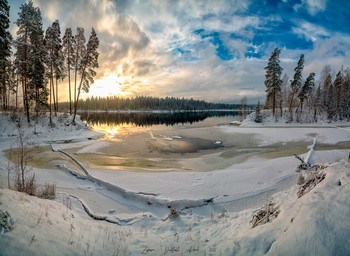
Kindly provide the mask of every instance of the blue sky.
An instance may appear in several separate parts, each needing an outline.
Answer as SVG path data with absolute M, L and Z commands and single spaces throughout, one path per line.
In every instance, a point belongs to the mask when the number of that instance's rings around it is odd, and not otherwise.
M 350 67 L 350 0 L 262 0 L 258 1 L 248 0 L 218 0 L 214 1 L 188 0 L 177 1 L 157 0 L 144 1 L 138 0 L 35 0 L 34 4 L 40 7 L 44 18 L 44 29 L 56 19 L 60 20 L 61 28 L 83 26 L 89 34 L 90 26 L 95 28 L 101 41 L 100 54 L 100 67 L 96 78 L 97 82 L 91 89 L 91 95 L 106 95 L 119 94 L 128 96 L 141 95 L 191 97 L 213 101 L 238 102 L 245 95 L 251 103 L 264 99 L 264 68 L 271 53 L 275 47 L 281 48 L 281 64 L 286 74 L 291 78 L 300 54 L 305 54 L 304 78 L 311 72 L 320 73 L 324 65 L 329 64 L 336 71 L 343 67 Z M 18 6 L 24 1 L 14 0 L 9 3 L 13 6 L 12 15 L 18 11 Z

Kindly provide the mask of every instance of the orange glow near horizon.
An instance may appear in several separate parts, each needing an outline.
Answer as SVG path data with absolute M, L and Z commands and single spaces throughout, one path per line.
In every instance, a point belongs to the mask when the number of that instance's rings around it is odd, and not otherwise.
M 130 95 L 130 93 L 126 91 L 123 90 L 124 86 L 129 84 L 130 81 L 132 77 L 122 77 L 115 73 L 105 73 L 105 75 L 102 79 L 98 80 L 95 81 L 93 85 L 91 85 L 89 92 L 86 96 L 103 97 L 112 96 L 116 95 L 117 96 L 126 96 Z

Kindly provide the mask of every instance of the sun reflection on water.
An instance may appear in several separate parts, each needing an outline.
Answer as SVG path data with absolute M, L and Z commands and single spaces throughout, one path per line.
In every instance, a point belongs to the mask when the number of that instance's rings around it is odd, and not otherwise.
M 108 130 L 107 128 L 106 131 L 106 135 L 110 137 L 117 137 L 117 136 L 119 132 L 118 132 L 120 128 L 120 126 L 112 126 L 112 128 Z

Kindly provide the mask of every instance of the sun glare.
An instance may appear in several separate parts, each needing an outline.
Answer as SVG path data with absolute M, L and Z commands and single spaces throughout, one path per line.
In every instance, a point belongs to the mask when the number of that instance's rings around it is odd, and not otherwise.
M 129 94 L 129 92 L 122 90 L 126 83 L 127 85 L 130 78 L 131 77 L 123 77 L 119 76 L 115 73 L 106 73 L 104 77 L 100 80 L 96 80 L 92 86 L 91 84 L 90 90 L 88 94 L 88 96 L 100 97 L 115 96 L 113 95 L 125 96 Z

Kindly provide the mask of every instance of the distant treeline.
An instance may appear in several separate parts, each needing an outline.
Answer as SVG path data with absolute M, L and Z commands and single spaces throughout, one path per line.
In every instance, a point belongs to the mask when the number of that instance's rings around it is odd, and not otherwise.
M 92 112 L 84 112 L 80 113 L 81 119 L 91 125 L 116 125 L 133 124 L 137 126 L 144 126 L 161 125 L 172 126 L 178 124 L 190 124 L 202 121 L 210 117 L 217 117 L 236 116 L 240 114 L 240 112 L 234 111 L 205 111 L 195 112 L 191 111 L 189 112 L 177 112 L 173 113 L 159 112 L 134 112 L 130 113 L 126 112 L 107 112 L 100 113 Z
M 79 109 L 87 111 L 92 110 L 211 110 L 218 109 L 241 110 L 241 104 L 212 103 L 200 100 L 188 99 L 183 98 L 167 97 L 163 98 L 147 96 L 139 96 L 131 98 L 124 98 L 116 96 L 111 96 L 109 97 L 91 97 L 84 100 L 79 101 Z M 69 109 L 69 102 L 60 102 L 60 108 Z

